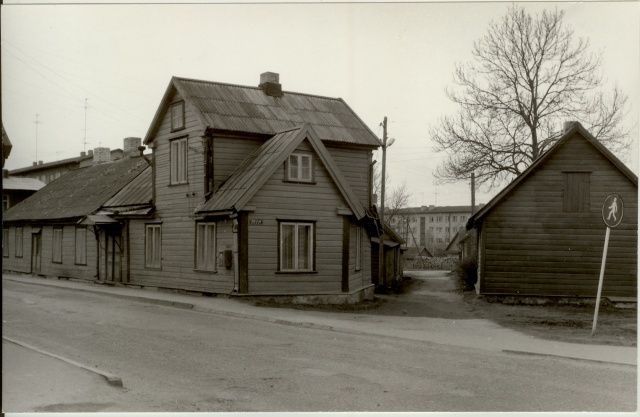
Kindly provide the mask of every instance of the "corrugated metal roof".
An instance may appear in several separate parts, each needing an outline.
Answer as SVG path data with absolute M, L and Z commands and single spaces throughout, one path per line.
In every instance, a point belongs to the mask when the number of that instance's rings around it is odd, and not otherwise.
M 283 97 L 274 97 L 266 95 L 260 88 L 173 77 L 170 85 L 145 139 L 145 143 L 151 142 L 161 121 L 160 116 L 167 107 L 172 88 L 177 89 L 203 124 L 203 128 L 209 127 L 217 130 L 271 135 L 308 123 L 314 128 L 322 141 L 326 141 L 373 146 L 380 146 L 380 141 L 374 134 L 342 99 L 317 96 L 285 91 Z
M 152 170 L 150 166 L 146 166 L 148 167 L 114 196 L 101 206 L 105 209 L 111 207 L 118 207 L 137 206 L 151 203 L 152 197 Z
M 62 166 L 70 164 L 76 164 L 82 161 L 88 160 L 94 157 L 89 155 L 87 156 L 82 156 L 74 157 L 52 162 L 44 163 L 40 165 L 34 165 L 16 169 L 9 171 L 9 175 L 21 174 L 25 173 L 53 167 Z
M 50 183 L 28 198 L 4 212 L 4 221 L 26 221 L 75 219 L 94 213 L 106 202 L 147 168 L 147 163 L 141 158 L 128 158 L 118 161 L 96 165 L 71 171 Z
M 2 182 L 2 186 L 4 190 L 21 190 L 36 191 L 44 187 L 45 183 L 37 179 L 24 177 L 11 177 L 3 178 Z

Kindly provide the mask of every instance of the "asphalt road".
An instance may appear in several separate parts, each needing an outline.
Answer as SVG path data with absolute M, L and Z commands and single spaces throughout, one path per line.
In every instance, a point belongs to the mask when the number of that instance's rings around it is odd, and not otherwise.
M 15 348 L 3 349 L 3 362 L 17 365 L 3 368 L 3 411 L 195 412 L 281 411 L 634 411 L 636 407 L 636 367 L 554 358 L 540 358 L 433 344 L 411 340 L 296 327 L 162 306 L 90 293 L 3 281 L 3 335 L 119 376 L 124 381 L 124 388 L 111 387 L 99 378 L 89 377 L 78 388 L 73 366 L 63 366 L 54 372 L 59 378 L 38 377 L 37 370 L 18 366 L 28 353 Z M 9 388 L 21 385 L 28 388 L 9 392 Z M 51 361 L 41 364 L 43 376 Z M 42 390 L 56 390 L 54 394 L 42 395 Z

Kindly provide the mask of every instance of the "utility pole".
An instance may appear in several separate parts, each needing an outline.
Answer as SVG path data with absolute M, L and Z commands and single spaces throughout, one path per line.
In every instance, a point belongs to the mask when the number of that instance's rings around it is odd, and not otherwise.
M 385 116 L 382 124 L 383 128 L 382 162 L 381 185 L 381 195 L 379 215 L 382 229 L 379 238 L 379 260 L 378 285 L 385 285 L 384 273 L 385 269 L 384 254 L 384 215 L 385 193 L 385 180 L 386 158 L 387 136 L 387 117 Z

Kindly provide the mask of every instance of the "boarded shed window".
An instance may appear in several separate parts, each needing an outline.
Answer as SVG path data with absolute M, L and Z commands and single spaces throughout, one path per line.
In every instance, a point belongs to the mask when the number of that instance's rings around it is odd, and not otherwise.
M 308 272 L 313 271 L 314 267 L 313 263 L 314 259 L 314 223 L 285 222 L 281 222 L 279 230 L 280 238 L 279 250 L 280 254 L 280 266 L 279 270 L 283 272 Z
M 590 210 L 590 172 L 564 172 L 564 212 L 571 213 L 588 213 Z
M 81 265 L 86 265 L 87 262 L 86 257 L 86 234 L 87 232 L 85 227 L 76 227 L 75 232 L 75 263 Z
M 17 227 L 15 231 L 15 257 L 23 257 L 23 228 L 21 227 Z
M 161 224 L 146 224 L 145 243 L 145 266 L 149 268 L 154 268 L 159 269 L 161 266 Z
M 62 259 L 63 237 L 63 228 L 53 228 L 53 235 L 52 258 L 52 262 L 57 263 L 62 263 Z
M 3 236 L 2 245 L 3 253 L 3 257 L 8 257 L 9 255 L 9 229 L 3 228 Z
M 196 269 L 207 271 L 215 271 L 216 267 L 215 223 L 198 223 L 196 227 Z
M 181 139 L 173 140 L 170 144 L 171 148 L 170 157 L 171 184 L 182 184 L 187 182 L 187 138 L 183 138 Z

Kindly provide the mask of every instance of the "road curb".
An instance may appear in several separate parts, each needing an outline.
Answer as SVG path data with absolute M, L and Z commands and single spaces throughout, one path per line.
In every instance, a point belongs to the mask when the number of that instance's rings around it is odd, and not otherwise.
M 612 361 L 584 358 L 569 356 L 550 354 L 534 352 L 514 350 L 505 349 L 501 351 L 504 353 L 528 356 L 549 357 L 554 358 L 565 359 L 584 362 L 588 362 L 604 364 L 611 364 L 620 365 L 624 366 L 637 367 L 637 365 L 628 363 Z
M 74 366 L 96 374 L 104 378 L 109 385 L 122 388 L 123 386 L 123 382 L 121 378 L 112 374 L 96 368 L 92 368 L 86 365 L 80 363 L 46 351 L 23 342 L 3 336 L 3 340 L 10 342 L 36 352 L 62 361 Z

